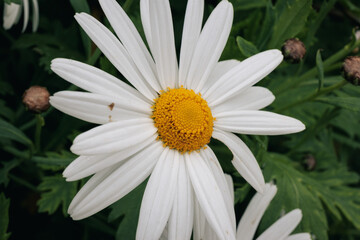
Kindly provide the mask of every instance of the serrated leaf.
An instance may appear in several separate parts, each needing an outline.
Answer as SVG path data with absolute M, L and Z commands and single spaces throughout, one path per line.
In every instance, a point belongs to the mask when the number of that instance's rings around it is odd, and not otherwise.
M 0 118 L 0 138 L 8 139 L 13 140 L 18 142 L 29 146 L 32 145 L 32 141 L 20 130 L 11 124 Z
M 316 99 L 316 101 L 317 101 L 330 104 L 335 106 L 350 110 L 356 112 L 360 112 L 360 102 L 358 97 L 334 97 L 328 96 L 330 97 L 321 97 Z
M 10 236 L 12 234 L 8 233 L 7 234 L 7 230 L 9 222 L 9 213 L 10 199 L 7 199 L 4 194 L 5 193 L 1 193 L 0 196 L 0 239 L 3 240 L 7 240 Z
M 304 28 L 307 18 L 311 11 L 312 0 L 282 0 L 277 2 L 275 6 L 278 17 L 273 26 L 273 34 L 269 44 L 269 48 L 279 48 L 284 41 L 285 40 L 294 37 Z
M 6 187 L 9 181 L 8 176 L 8 175 L 10 171 L 14 168 L 20 164 L 19 160 L 15 159 L 14 159 L 10 161 L 3 161 L 2 163 L 2 167 L 0 169 L 0 185 L 3 184 L 4 184 Z
M 360 229 L 360 204 L 358 201 L 360 193 L 357 189 L 346 186 L 348 184 L 358 183 L 360 177 L 355 173 L 349 172 L 342 167 L 335 168 L 330 171 L 320 172 L 314 172 L 310 174 L 303 173 L 295 169 L 292 161 L 283 155 L 277 154 L 268 154 L 266 157 L 264 173 L 266 181 L 275 180 L 278 188 L 278 192 L 271 205 L 263 218 L 262 229 L 266 228 L 270 223 L 275 221 L 283 211 L 287 212 L 295 208 L 300 208 L 303 213 L 303 218 L 297 230 L 313 233 L 317 239 L 327 239 L 327 231 L 328 225 L 325 210 L 328 209 L 337 221 L 343 221 L 343 216 L 353 223 L 356 228 Z
M 38 156 L 33 156 L 32 161 L 36 162 L 40 167 L 46 170 L 51 170 L 55 171 L 63 169 L 71 163 L 76 157 L 77 156 L 71 153 L 72 152 L 65 151 L 61 151 L 61 153 L 51 152 L 47 152 L 45 153 L 46 157 Z
M 67 214 L 67 209 L 71 201 L 75 195 L 77 190 L 77 182 L 66 182 L 64 178 L 60 175 L 55 175 L 57 176 L 52 176 L 44 177 L 43 180 L 38 187 L 39 190 L 43 192 L 40 199 L 37 203 L 38 207 L 39 207 L 38 212 L 47 212 L 50 214 L 54 213 L 61 205 L 62 207 L 62 211 L 65 217 Z
M 258 53 L 259 51 L 255 45 L 251 42 L 239 36 L 236 39 L 237 45 L 242 55 L 247 58 Z
M 135 239 L 139 213 L 143 194 L 147 183 L 145 180 L 144 182 L 134 189 L 134 190 L 111 206 L 112 209 L 109 215 L 109 221 L 112 221 L 122 216 L 124 216 L 118 227 L 116 234 L 116 239 Z

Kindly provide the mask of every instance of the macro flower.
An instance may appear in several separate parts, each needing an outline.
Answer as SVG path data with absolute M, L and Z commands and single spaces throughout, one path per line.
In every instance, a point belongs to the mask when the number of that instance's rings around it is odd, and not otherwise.
M 265 186 L 261 169 L 249 148 L 233 133 L 269 135 L 294 133 L 304 129 L 304 125 L 298 120 L 278 114 L 258 110 L 268 105 L 274 100 L 273 94 L 265 88 L 252 86 L 272 71 L 284 58 L 279 50 L 264 51 L 242 62 L 233 60 L 218 62 L 231 30 L 233 15 L 232 4 L 225 0 L 218 4 L 202 27 L 204 0 L 189 0 L 186 9 L 179 62 L 176 56 L 172 19 L 168 0 L 140 0 L 140 6 L 142 23 L 150 53 L 130 19 L 115 0 L 99 0 L 100 4 L 117 36 L 93 17 L 85 13 L 76 14 L 75 18 L 83 29 L 109 60 L 134 87 L 129 85 L 101 70 L 83 63 L 68 59 L 54 59 L 50 68 L 61 77 L 88 92 L 65 91 L 55 93 L 49 101 L 55 108 L 80 119 L 101 125 L 81 134 L 74 139 L 71 151 L 80 156 L 67 167 L 63 174 L 69 182 L 93 175 L 72 200 L 68 212 L 74 220 L 83 219 L 103 209 L 123 197 L 149 177 L 142 201 L 137 231 L 137 239 L 158 239 L 168 223 L 168 236 L 172 239 L 189 239 L 192 231 L 195 203 L 202 209 L 211 227 L 220 239 L 235 239 L 235 216 L 233 208 L 225 204 L 230 196 L 223 172 L 215 155 L 208 145 L 211 137 L 222 141 L 234 153 L 233 165 L 246 180 L 258 191 L 262 192 Z
M 27 26 L 29 19 L 29 0 L 21 0 L 22 4 L 10 3 L 11 4 L 4 3 L 3 25 L 3 26 L 5 30 L 9 29 L 15 24 L 18 22 L 21 16 L 22 10 L 22 6 L 23 8 L 24 13 L 23 20 L 23 27 L 22 32 L 24 32 Z M 33 10 L 32 19 L 32 32 L 36 32 L 38 27 L 39 21 L 39 9 L 37 0 L 32 0 L 32 6 Z
M 271 183 L 267 183 L 263 193 L 256 193 L 250 202 L 242 216 L 237 228 L 236 237 L 237 240 L 250 240 L 254 239 L 255 232 L 264 214 L 270 203 L 275 196 L 277 191 L 277 187 Z M 259 236 L 255 239 L 260 240 L 311 240 L 311 237 L 309 233 L 299 233 L 290 235 L 300 222 L 302 218 L 302 213 L 300 209 L 294 209 L 280 218 L 268 228 Z M 202 211 L 199 211 L 195 218 L 195 222 L 199 223 L 194 228 L 194 239 L 219 240 L 218 236 L 212 230 L 206 220 Z M 233 184 L 231 176 L 225 175 L 231 195 L 230 201 L 226 203 L 232 207 L 233 207 L 234 199 L 233 188 Z

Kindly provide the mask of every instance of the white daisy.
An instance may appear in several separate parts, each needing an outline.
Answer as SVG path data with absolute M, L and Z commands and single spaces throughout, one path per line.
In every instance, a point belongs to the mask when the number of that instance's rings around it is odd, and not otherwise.
M 241 218 L 241 219 L 237 228 L 236 237 L 237 240 L 253 240 L 256 230 L 263 215 L 272 200 L 276 194 L 277 190 L 277 186 L 270 184 L 266 184 L 265 189 L 263 193 L 256 193 L 250 202 Z M 294 209 L 279 219 L 260 235 L 256 240 L 311 240 L 311 237 L 309 233 L 299 233 L 290 235 L 300 222 L 302 218 L 302 213 L 300 209 Z M 200 210 L 195 216 L 194 232 L 194 240 L 200 239 L 213 240 L 217 240 L 222 238 L 218 238 L 205 219 L 203 212 Z M 233 190 L 233 183 L 230 176 L 226 174 L 226 179 L 229 187 L 231 190 L 231 201 L 226 204 L 232 206 L 233 206 L 234 199 Z
M 4 3 L 3 25 L 4 29 L 9 29 L 15 24 L 18 22 L 21 16 L 22 10 L 22 6 L 23 8 L 24 13 L 23 22 L 23 27 L 22 32 L 24 32 L 27 26 L 29 18 L 29 0 L 22 0 L 22 4 L 21 5 L 14 3 L 9 3 L 11 4 Z M 37 30 L 39 22 L 39 9 L 37 0 L 32 0 L 33 15 L 32 16 L 32 31 L 34 32 Z
M 243 177 L 258 191 L 262 192 L 265 185 L 259 165 L 249 149 L 233 132 L 247 134 L 286 134 L 304 130 L 304 125 L 296 119 L 268 112 L 258 110 L 270 104 L 275 98 L 266 88 L 252 86 L 272 71 L 284 59 L 279 50 L 271 50 L 258 54 L 240 63 L 234 60 L 218 62 L 230 32 L 233 16 L 233 6 L 226 0 L 220 2 L 202 27 L 204 0 L 189 0 L 186 11 L 179 65 L 176 56 L 171 13 L 168 0 L 141 0 L 141 18 L 150 53 L 130 19 L 115 0 L 100 0 L 101 6 L 118 37 L 96 19 L 85 13 L 76 14 L 75 18 L 87 34 L 121 73 L 137 90 L 97 68 L 70 59 L 54 59 L 51 66 L 52 70 L 63 78 L 89 92 L 79 92 L 65 91 L 56 93 L 51 99 L 51 104 L 59 110 L 83 120 L 102 125 L 77 136 L 70 150 L 80 156 L 67 167 L 63 174 L 69 182 L 95 174 L 74 198 L 68 210 L 73 219 L 85 218 L 103 209 L 124 196 L 150 176 L 142 201 L 136 239 L 158 239 L 167 223 L 169 237 L 179 239 L 189 239 L 192 231 L 195 198 L 209 223 L 220 239 L 235 239 L 235 218 L 233 208 L 224 204 L 230 196 L 222 170 L 214 153 L 207 145 L 212 137 L 222 141 L 234 154 L 233 164 Z

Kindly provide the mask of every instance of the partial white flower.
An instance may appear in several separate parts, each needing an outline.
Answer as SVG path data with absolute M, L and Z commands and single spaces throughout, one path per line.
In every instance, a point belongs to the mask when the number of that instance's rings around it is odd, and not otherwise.
M 6 4 L 5 2 L 4 7 L 3 22 L 3 26 L 5 30 L 9 29 L 15 24 L 18 22 L 21 16 L 22 10 L 22 6 L 23 8 L 24 15 L 23 20 L 23 27 L 22 32 L 24 32 L 27 26 L 29 19 L 29 0 L 22 0 L 22 4 L 21 5 L 14 3 Z M 38 27 L 39 21 L 39 9 L 37 0 L 31 0 L 32 2 L 33 13 L 32 16 L 32 32 L 36 32 Z
M 247 146 L 233 133 L 254 134 L 286 134 L 304 130 L 304 125 L 296 119 L 260 110 L 275 99 L 270 91 L 262 87 L 252 87 L 281 63 L 283 56 L 279 50 L 271 50 L 260 53 L 240 63 L 234 60 L 218 62 L 230 32 L 233 18 L 233 7 L 227 0 L 221 1 L 202 27 L 204 0 L 188 0 L 182 38 L 179 66 L 176 55 L 171 12 L 168 0 L 140 0 L 141 18 L 150 53 L 132 22 L 115 0 L 100 0 L 100 4 L 118 37 L 93 17 L 85 13 L 76 14 L 75 18 L 93 41 L 120 72 L 136 89 L 97 68 L 70 59 L 56 59 L 52 61 L 51 69 L 66 80 L 89 92 L 62 91 L 57 93 L 49 100 L 55 108 L 80 119 L 101 125 L 79 135 L 74 141 L 71 151 L 80 156 L 67 167 L 63 174 L 71 182 L 94 174 L 74 198 L 68 210 L 73 219 L 85 218 L 103 209 L 124 196 L 150 176 L 143 198 L 137 232 L 137 239 L 158 239 L 168 223 L 168 236 L 172 239 L 189 239 L 192 231 L 194 212 L 201 210 L 212 229 L 220 239 L 235 239 L 235 216 L 233 207 L 226 204 L 230 195 L 222 169 L 214 153 L 207 145 L 212 137 L 224 142 L 234 154 L 233 164 L 243 177 L 258 191 L 263 192 L 265 184 L 261 170 L 255 158 Z
M 237 228 L 236 237 L 237 240 L 250 240 L 254 239 L 255 232 L 264 214 L 270 203 L 276 194 L 277 190 L 277 186 L 268 183 L 265 187 L 265 191 L 262 193 L 256 193 L 250 202 L 241 218 Z M 311 240 L 311 237 L 309 233 L 299 233 L 291 235 L 291 233 L 301 221 L 302 217 L 302 213 L 300 209 L 294 209 L 279 219 L 266 230 L 260 236 L 255 239 L 260 240 Z M 204 223 L 200 228 L 194 224 L 194 232 L 200 232 L 201 234 L 193 239 L 220 240 L 209 227 L 205 220 Z M 229 188 L 231 188 L 231 201 L 226 203 L 233 207 L 234 200 L 233 187 L 233 183 L 230 176 L 226 174 L 226 178 Z M 195 222 L 199 219 L 204 219 L 201 212 L 200 215 L 196 216 Z

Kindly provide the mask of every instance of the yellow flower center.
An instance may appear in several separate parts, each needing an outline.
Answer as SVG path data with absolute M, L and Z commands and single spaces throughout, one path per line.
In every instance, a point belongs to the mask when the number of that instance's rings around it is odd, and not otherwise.
M 158 130 L 158 139 L 162 140 L 165 146 L 167 146 L 172 149 L 176 149 L 181 152 L 189 152 L 200 149 L 210 142 L 211 134 L 212 136 L 214 118 L 212 116 L 211 111 L 206 101 L 202 98 L 200 94 L 195 94 L 194 90 L 183 89 L 185 88 L 169 89 L 161 92 L 158 98 L 156 98 L 153 107 L 153 113 L 152 117 Z

